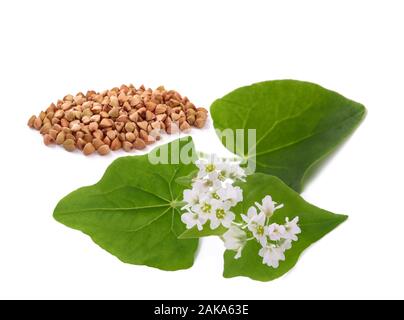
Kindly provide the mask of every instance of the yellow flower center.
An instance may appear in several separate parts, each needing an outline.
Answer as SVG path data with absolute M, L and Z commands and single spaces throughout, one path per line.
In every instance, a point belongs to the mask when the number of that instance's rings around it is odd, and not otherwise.
M 220 198 L 220 197 L 217 193 L 213 193 L 212 195 L 212 199 L 213 198 L 217 200 L 221 199 Z
M 216 169 L 214 164 L 208 164 L 206 167 L 206 171 L 207 173 L 211 173 L 212 172 L 216 170 L 214 169 Z
M 225 210 L 223 209 L 217 209 L 216 212 L 216 217 L 219 219 L 223 219 L 225 216 Z
M 209 213 L 212 209 L 212 205 L 211 205 L 207 203 L 205 203 L 202 207 L 202 211 L 205 213 Z

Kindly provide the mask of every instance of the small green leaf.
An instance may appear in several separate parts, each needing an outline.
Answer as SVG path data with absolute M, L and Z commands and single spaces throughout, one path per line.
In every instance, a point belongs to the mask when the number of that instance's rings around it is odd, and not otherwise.
M 181 177 L 178 177 L 175 181 L 176 183 L 186 187 L 188 188 L 191 187 L 193 180 L 196 176 L 198 172 L 198 170 L 193 170 L 189 175 Z
M 83 232 L 88 235 L 100 246 L 124 262 L 139 265 L 145 265 L 166 270 L 175 270 L 188 268 L 193 265 L 195 253 L 198 246 L 198 240 L 179 240 L 177 236 L 185 231 L 178 205 L 182 198 L 184 187 L 175 182 L 178 177 L 187 176 L 195 171 L 196 166 L 192 163 L 186 165 L 173 160 L 179 152 L 192 151 L 190 157 L 194 160 L 196 155 L 191 138 L 186 138 L 161 147 L 154 150 L 150 155 L 125 157 L 117 160 L 109 167 L 101 181 L 93 186 L 80 189 L 72 193 L 59 202 L 54 212 L 54 218 L 65 225 Z M 153 161 L 164 151 L 168 151 L 168 164 L 151 164 L 149 157 L 155 157 Z
M 275 202 L 284 204 L 284 208 L 277 210 L 270 221 L 283 224 L 286 217 L 292 219 L 299 216 L 299 225 L 302 231 L 297 242 L 293 242 L 293 247 L 285 253 L 286 260 L 280 262 L 279 268 L 275 269 L 263 264 L 262 259 L 258 254 L 260 246 L 256 241 L 249 241 L 243 251 L 241 259 L 233 259 L 236 253 L 232 251 L 226 251 L 224 255 L 224 277 L 228 278 L 242 276 L 261 281 L 268 281 L 273 280 L 283 275 L 294 267 L 303 251 L 312 244 L 320 239 L 347 219 L 346 215 L 338 215 L 318 208 L 308 203 L 302 199 L 300 195 L 291 189 L 279 179 L 273 176 L 258 173 L 248 177 L 247 182 L 240 185 L 243 189 L 244 195 L 244 200 L 235 210 L 238 214 L 247 212 L 248 208 L 254 205 L 255 202 L 259 202 L 267 195 L 271 195 Z M 237 219 L 240 220 L 239 214 Z
M 279 80 L 254 84 L 250 86 L 240 88 L 215 101 L 211 107 L 211 112 L 215 128 L 221 130 L 230 129 L 234 131 L 240 128 L 246 137 L 249 129 L 256 129 L 256 142 L 249 145 L 247 137 L 240 143 L 232 141 L 237 149 L 232 151 L 253 162 L 256 166 L 257 172 L 267 173 L 278 177 L 298 192 L 302 191 L 306 178 L 306 174 L 321 160 L 335 149 L 358 125 L 364 116 L 365 110 L 363 105 L 347 99 L 337 93 L 323 88 L 315 84 L 292 80 Z M 222 136 L 222 142 L 231 149 L 226 142 L 226 138 Z

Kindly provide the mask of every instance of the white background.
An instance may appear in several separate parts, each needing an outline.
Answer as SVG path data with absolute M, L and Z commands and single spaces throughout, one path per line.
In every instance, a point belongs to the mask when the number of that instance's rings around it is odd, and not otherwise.
M 75 1 L 75 0 L 0 1 L 0 86 L 1 90 L 0 225 L 0 298 L 125 298 L 142 299 L 187 298 L 191 299 L 372 298 L 404 298 L 403 202 L 404 74 L 404 1 L 267 1 L 152 1 Z M 92 89 L 100 90 L 126 83 L 156 87 L 161 84 L 187 95 L 199 106 L 208 106 L 217 98 L 238 87 L 259 81 L 288 78 L 317 82 L 367 106 L 368 116 L 360 128 L 304 191 L 305 199 L 325 209 L 351 215 L 349 220 L 306 252 L 294 270 L 281 279 L 267 283 L 256 282 L 246 278 L 222 279 L 222 245 L 219 239 L 204 240 L 193 269 L 171 273 L 140 266 L 125 265 L 92 243 L 89 238 L 54 221 L 51 214 L 59 199 L 78 187 L 95 183 L 113 159 L 121 155 L 86 158 L 79 154 L 69 154 L 58 148 L 45 148 L 39 134 L 26 128 L 28 118 L 65 94 Z M 210 152 L 220 150 L 220 146 L 211 131 L 195 132 L 198 149 Z

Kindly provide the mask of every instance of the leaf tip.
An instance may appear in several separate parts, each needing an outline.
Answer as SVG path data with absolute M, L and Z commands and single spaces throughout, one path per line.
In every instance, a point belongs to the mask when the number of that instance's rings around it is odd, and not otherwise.
M 340 214 L 336 216 L 340 217 L 339 218 L 340 224 L 341 224 L 348 220 L 349 218 L 349 216 L 347 215 Z

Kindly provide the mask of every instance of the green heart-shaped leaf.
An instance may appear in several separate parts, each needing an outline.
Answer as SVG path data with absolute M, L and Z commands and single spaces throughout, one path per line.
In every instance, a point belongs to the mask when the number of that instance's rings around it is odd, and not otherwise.
M 292 248 L 285 253 L 286 259 L 285 261 L 280 262 L 279 268 L 275 269 L 263 264 L 262 259 L 258 254 L 261 245 L 255 241 L 249 241 L 242 252 L 242 257 L 239 259 L 233 259 L 236 253 L 232 251 L 226 251 L 224 255 L 224 277 L 229 278 L 239 276 L 245 276 L 255 280 L 266 281 L 273 280 L 281 276 L 293 268 L 302 252 L 312 244 L 320 239 L 347 219 L 346 215 L 339 215 L 323 210 L 308 203 L 298 194 L 276 177 L 258 173 L 248 177 L 246 183 L 239 184 L 243 188 L 244 200 L 234 211 L 238 213 L 237 220 L 240 221 L 240 213 L 246 213 L 249 207 L 253 206 L 255 202 L 260 202 L 265 196 L 270 195 L 276 202 L 284 204 L 283 208 L 276 211 L 271 219 L 271 223 L 273 222 L 283 224 L 286 217 L 292 219 L 299 216 L 299 225 L 302 231 L 297 242 L 293 242 Z
M 196 155 L 191 138 L 186 138 L 155 149 L 149 155 L 124 157 L 116 160 L 107 170 L 100 182 L 93 186 L 79 189 L 60 201 L 54 212 L 54 218 L 65 225 L 83 232 L 88 235 L 100 246 L 124 262 L 139 265 L 145 265 L 166 270 L 175 270 L 188 268 L 193 265 L 195 253 L 198 245 L 198 240 L 181 240 L 177 238 L 184 230 L 184 226 L 181 221 L 178 206 L 185 187 L 175 182 L 177 178 L 187 176 L 196 169 L 194 163 L 185 164 L 179 160 L 179 153 L 187 153 L 190 160 L 195 160 Z M 161 157 L 164 152 L 166 157 L 165 163 L 171 164 L 152 164 Z
M 256 142 L 249 143 L 247 138 L 242 141 L 232 142 L 237 148 L 234 152 L 254 163 L 258 172 L 270 174 L 278 177 L 299 193 L 302 189 L 308 172 L 313 173 L 314 165 L 336 148 L 359 124 L 365 113 L 365 107 L 360 104 L 345 98 L 337 93 L 323 88 L 315 84 L 292 80 L 280 80 L 259 83 L 237 89 L 212 104 L 211 112 L 215 128 L 221 130 L 230 129 L 234 132 L 238 129 L 243 130 L 246 138 L 249 129 L 256 130 Z M 221 140 L 225 145 L 229 146 L 227 139 L 224 135 Z

